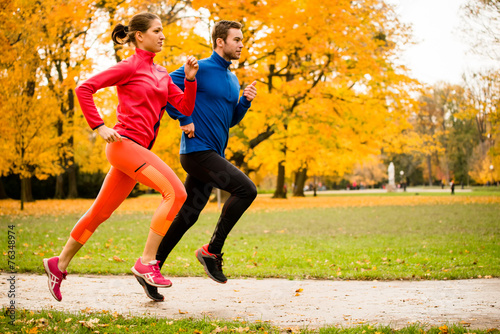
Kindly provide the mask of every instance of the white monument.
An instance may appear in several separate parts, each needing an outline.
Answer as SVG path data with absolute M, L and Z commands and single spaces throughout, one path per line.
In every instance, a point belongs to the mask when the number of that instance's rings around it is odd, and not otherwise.
M 394 191 L 396 190 L 395 179 L 395 170 L 393 162 L 390 162 L 388 169 L 388 182 L 387 191 L 390 192 Z

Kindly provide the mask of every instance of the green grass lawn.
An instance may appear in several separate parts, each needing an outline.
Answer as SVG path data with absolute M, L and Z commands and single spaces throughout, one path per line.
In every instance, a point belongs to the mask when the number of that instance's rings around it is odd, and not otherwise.
M 318 278 L 323 279 L 453 279 L 485 277 L 500 277 L 500 204 L 481 204 L 471 201 L 466 204 L 454 204 L 390 205 L 278 210 L 256 210 L 245 214 L 230 234 L 225 246 L 225 272 L 229 278 L 246 277 L 278 277 L 290 279 Z M 433 328 L 423 324 L 412 324 L 400 329 L 383 326 L 362 325 L 357 327 L 341 328 L 328 326 L 317 329 L 297 329 L 275 328 L 266 323 L 252 323 L 206 319 L 185 319 L 177 320 L 149 317 L 129 317 L 102 311 L 96 313 L 17 310 L 15 325 L 10 325 L 5 308 L 0 315 L 0 332 L 7 333 L 236 333 L 334 333 L 342 334 L 423 333 L 435 334 L 456 333 L 499 333 L 499 329 L 483 330 L 465 328 L 459 324 L 444 324 Z M 76 257 L 68 269 L 71 274 L 130 274 L 130 268 L 141 253 L 148 230 L 151 213 L 123 213 L 114 215 L 100 227 Z M 80 213 L 69 215 L 12 215 L 0 214 L 0 229 L 3 254 L 0 270 L 8 272 L 9 229 L 14 236 L 11 240 L 16 272 L 43 273 L 42 259 L 59 254 L 73 226 L 80 217 Z M 164 276 L 204 276 L 202 268 L 197 262 L 193 252 L 210 239 L 218 214 L 209 212 L 202 214 L 200 220 L 185 236 L 174 250 L 163 269 Z M 483 196 L 497 196 L 490 192 L 478 191 Z M 394 196 L 409 196 L 409 194 L 394 194 Z
M 327 279 L 458 279 L 491 276 L 500 278 L 500 206 L 496 204 L 473 204 L 347 207 L 282 210 L 263 210 L 246 213 L 231 232 L 224 248 L 225 272 L 229 278 L 244 277 L 278 277 L 292 279 L 314 278 Z M 101 226 L 77 255 L 68 269 L 70 273 L 115 274 L 130 274 L 130 268 L 142 252 L 149 225 L 151 214 L 147 213 L 115 214 Z M 7 235 L 9 224 L 15 233 L 16 271 L 43 273 L 42 258 L 58 255 L 80 215 L 54 216 L 18 216 L 0 215 L 1 246 L 4 251 L 0 267 L 1 271 L 8 271 Z M 197 224 L 189 230 L 167 260 L 163 270 L 165 276 L 204 276 L 203 272 L 194 255 L 195 250 L 210 240 L 218 215 L 212 212 L 202 214 Z

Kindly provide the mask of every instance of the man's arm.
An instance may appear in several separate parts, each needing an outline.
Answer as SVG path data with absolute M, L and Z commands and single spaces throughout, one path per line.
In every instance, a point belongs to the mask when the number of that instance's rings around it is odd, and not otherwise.
M 251 101 L 256 97 L 257 93 L 256 84 L 258 83 L 255 81 L 244 89 L 243 93 L 235 110 L 235 113 L 232 121 L 230 127 L 237 125 L 244 117 L 251 105 Z

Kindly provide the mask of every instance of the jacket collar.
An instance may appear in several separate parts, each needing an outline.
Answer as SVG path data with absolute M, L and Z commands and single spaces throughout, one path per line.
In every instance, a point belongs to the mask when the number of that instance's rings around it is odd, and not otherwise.
M 153 62 L 154 56 L 155 58 L 156 53 L 148 51 L 138 48 L 136 48 L 135 51 L 136 51 L 136 55 L 145 61 L 146 61 L 150 64 L 154 63 Z
M 231 62 L 226 60 L 217 53 L 214 50 L 210 58 L 216 63 L 226 69 L 232 64 Z

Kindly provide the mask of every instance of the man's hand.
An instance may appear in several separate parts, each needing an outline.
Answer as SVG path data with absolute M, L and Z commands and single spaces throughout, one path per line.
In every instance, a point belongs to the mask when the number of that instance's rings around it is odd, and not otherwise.
M 257 93 L 256 85 L 257 83 L 255 80 L 254 82 L 246 87 L 243 92 L 243 96 L 245 96 L 248 101 L 251 101 L 256 97 Z
M 122 142 L 122 138 L 118 132 L 113 129 L 108 127 L 104 125 L 102 125 L 96 130 L 99 135 L 108 143 L 118 142 L 118 141 Z
M 182 126 L 180 126 L 181 130 L 189 137 L 187 138 L 194 138 L 195 136 L 194 131 L 195 133 L 195 128 L 194 123 L 192 123 Z
M 190 81 L 194 81 L 195 79 L 196 74 L 199 68 L 199 66 L 197 60 L 194 56 L 188 56 L 184 67 L 185 75 L 186 79 Z

